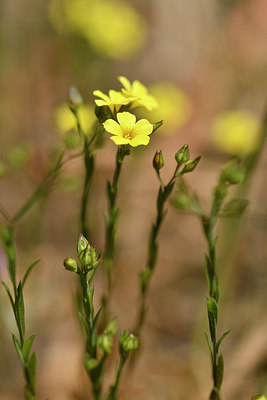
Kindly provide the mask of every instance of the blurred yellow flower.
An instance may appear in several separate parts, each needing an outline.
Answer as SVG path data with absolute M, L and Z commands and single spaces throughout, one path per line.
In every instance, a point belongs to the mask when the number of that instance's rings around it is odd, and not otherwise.
M 63 104 L 56 109 L 54 113 L 54 117 L 57 128 L 63 133 L 65 133 L 73 129 L 76 129 L 76 118 L 70 110 L 67 104 Z M 93 125 L 97 120 L 94 113 L 94 109 L 91 105 L 85 104 L 79 107 L 77 112 L 82 129 L 85 134 L 88 135 Z
M 160 82 L 149 87 L 149 91 L 156 99 L 158 104 L 158 108 L 149 113 L 149 118 L 156 120 L 163 120 L 164 122 L 162 129 L 165 134 L 171 134 L 176 129 L 186 124 L 190 117 L 192 113 L 192 105 L 190 99 L 187 94 L 173 84 L 169 82 Z
M 117 118 L 118 122 L 112 119 L 106 120 L 103 124 L 106 131 L 114 135 L 110 139 L 117 145 L 124 145 L 128 144 L 134 147 L 141 145 L 146 145 L 149 143 L 150 139 L 149 135 L 153 132 L 153 126 L 147 119 L 142 119 L 136 122 L 136 116 L 128 112 L 117 113 Z
M 145 23 L 140 14 L 127 2 L 120 0 L 50 0 L 49 15 L 52 24 L 57 30 L 65 32 L 74 32 L 84 37 L 96 52 L 102 55 L 117 59 L 124 59 L 137 53 L 143 46 L 146 34 Z
M 222 150 L 233 155 L 245 156 L 255 151 L 259 143 L 259 129 L 260 125 L 258 120 L 250 112 L 241 110 L 239 111 L 226 111 L 216 116 L 212 124 L 212 136 L 215 144 Z
M 118 79 L 121 83 L 123 87 L 122 92 L 125 96 L 132 99 L 131 101 L 133 102 L 132 107 L 143 106 L 149 110 L 151 110 L 150 111 L 158 106 L 157 102 L 154 96 L 148 94 L 148 90 L 143 84 L 136 80 L 131 84 L 129 80 L 125 77 L 121 76 Z
M 96 99 L 95 102 L 97 106 L 109 106 L 109 107 L 113 113 L 115 107 L 115 109 L 117 112 L 122 105 L 126 105 L 130 103 L 132 99 L 128 98 L 127 98 L 120 92 L 114 90 L 110 90 L 109 92 L 109 96 L 105 94 L 99 90 L 96 90 L 92 93 L 96 96 L 101 98 L 100 99 Z

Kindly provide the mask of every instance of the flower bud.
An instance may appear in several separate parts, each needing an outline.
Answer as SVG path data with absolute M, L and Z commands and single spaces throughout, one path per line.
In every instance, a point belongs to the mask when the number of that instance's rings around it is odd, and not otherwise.
M 157 129 L 161 127 L 163 123 L 162 119 L 161 121 L 159 121 L 155 123 L 153 123 L 153 132 L 152 130 L 153 134 Z
M 106 355 L 107 355 L 111 354 L 113 347 L 113 336 L 109 334 L 105 333 L 101 334 L 103 335 L 99 335 L 98 340 L 98 345 Z
M 73 86 L 74 87 L 70 87 L 69 92 L 68 98 L 68 102 L 71 108 L 76 109 L 83 104 L 83 99 L 80 93 L 77 88 Z
M 233 160 L 235 161 L 230 161 L 226 166 L 221 173 L 221 181 L 230 183 L 231 184 L 238 184 L 243 182 L 245 178 L 246 173 L 245 168 L 241 165 L 239 165 L 237 161 Z
M 76 273 L 78 272 L 78 268 L 77 264 L 75 260 L 69 257 L 67 257 L 64 261 L 64 265 L 65 269 L 71 272 L 75 272 Z
M 181 174 L 183 174 L 191 172 L 195 169 L 199 162 L 201 158 L 200 156 L 192 160 L 190 160 L 184 163 L 184 166 L 181 172 Z
M 139 343 L 139 339 L 135 336 L 133 334 L 127 335 L 129 334 L 125 331 L 123 331 L 120 336 L 120 350 L 121 356 L 125 359 L 127 358 L 130 352 L 135 351 L 138 347 Z
M 177 151 L 175 155 L 175 159 L 178 165 L 180 166 L 184 163 L 188 161 L 190 156 L 189 153 L 189 149 L 188 145 L 185 145 Z
M 85 237 L 81 234 L 80 235 L 78 241 L 77 249 L 78 255 L 83 251 L 86 249 L 87 245 L 89 245 L 89 243 Z
M 115 318 L 113 318 L 108 324 L 104 331 L 105 334 L 110 334 L 111 336 L 115 336 L 115 335 L 117 331 L 117 319 Z
M 164 165 L 165 164 L 163 156 L 161 149 L 160 151 L 157 151 L 154 156 L 153 161 L 153 166 L 156 171 L 159 171 Z

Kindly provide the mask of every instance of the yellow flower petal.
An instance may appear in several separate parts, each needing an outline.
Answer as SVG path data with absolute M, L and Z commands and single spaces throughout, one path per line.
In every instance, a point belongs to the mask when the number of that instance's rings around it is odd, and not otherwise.
M 121 94 L 123 93 L 114 90 L 110 90 L 109 93 L 109 97 L 111 101 L 113 104 L 117 104 L 124 105 L 129 103 L 130 101 L 130 99 L 124 98 L 126 97 Z
M 148 92 L 147 88 L 140 82 L 137 80 L 135 80 L 132 85 L 132 91 L 135 96 L 139 97 L 146 96 Z
M 144 106 L 145 107 L 150 111 L 157 107 L 158 107 L 158 103 L 154 96 L 150 96 L 152 95 L 148 95 L 139 100 L 138 101 L 139 104 Z
M 123 76 L 119 76 L 118 79 L 122 85 L 127 91 L 131 91 L 131 84 L 129 80 L 125 77 Z
M 135 115 L 128 112 L 117 113 L 117 118 L 120 125 L 121 125 L 122 131 L 127 131 L 133 128 L 135 124 L 136 120 L 136 119 Z
M 140 119 L 142 120 L 137 121 L 132 131 L 133 137 L 135 137 L 139 135 L 150 135 L 153 131 L 153 126 L 149 121 L 145 119 Z
M 132 139 L 130 141 L 130 145 L 134 147 L 136 147 L 140 145 L 147 145 L 149 143 L 150 139 L 150 137 L 146 135 L 139 135 L 137 136 L 136 136 Z
M 110 137 L 111 141 L 112 139 L 113 141 L 116 145 L 120 145 L 129 144 L 130 142 L 129 140 L 124 138 L 120 136 L 114 136 Z
M 115 135 L 123 137 L 123 135 L 122 130 L 120 126 L 117 122 L 112 119 L 107 119 L 103 124 L 106 131 Z
M 95 90 L 94 92 L 93 90 L 93 95 L 97 96 L 109 103 L 110 102 L 110 98 L 105 94 L 99 90 Z

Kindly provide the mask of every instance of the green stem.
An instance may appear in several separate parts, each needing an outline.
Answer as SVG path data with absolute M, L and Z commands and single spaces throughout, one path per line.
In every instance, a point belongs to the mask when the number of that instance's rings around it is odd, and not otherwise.
M 84 181 L 83 192 L 81 202 L 81 217 L 80 215 L 81 231 L 82 233 L 88 240 L 89 236 L 89 231 L 87 219 L 88 209 L 88 202 L 92 181 L 92 179 L 94 167 L 94 157 L 89 148 L 89 145 L 88 140 L 85 136 L 84 145 L 84 154 L 85 176 Z
M 108 400 L 118 400 L 118 393 L 119 385 L 121 377 L 122 372 L 126 361 L 126 359 L 121 358 L 119 362 L 119 364 L 117 368 L 116 376 L 114 385 L 110 388 L 110 394 L 109 392 Z
M 108 208 L 108 214 L 106 220 L 106 246 L 104 254 L 104 269 L 106 280 L 106 291 L 102 299 L 103 315 L 104 325 L 106 324 L 108 317 L 109 312 L 108 309 L 113 286 L 112 277 L 113 268 L 116 243 L 116 234 L 117 230 L 116 227 L 118 218 L 119 210 L 117 206 L 118 183 L 121 171 L 122 164 L 127 153 L 119 147 L 117 152 L 115 168 L 113 176 L 112 183 L 108 181 L 107 186 Z
M 173 189 L 177 173 L 179 167 L 177 166 L 175 170 L 173 175 L 167 185 L 165 187 L 161 177 L 159 171 L 157 171 L 157 175 L 160 183 L 157 199 L 157 213 L 155 222 L 152 224 L 151 228 L 149 241 L 148 248 L 148 253 L 146 265 L 145 269 L 141 272 L 140 279 L 140 292 L 141 296 L 136 325 L 134 332 L 136 336 L 139 336 L 145 319 L 146 313 L 146 303 L 147 293 L 151 277 L 155 268 L 157 260 L 158 254 L 158 236 L 163 220 L 165 216 L 165 206 L 168 199 Z

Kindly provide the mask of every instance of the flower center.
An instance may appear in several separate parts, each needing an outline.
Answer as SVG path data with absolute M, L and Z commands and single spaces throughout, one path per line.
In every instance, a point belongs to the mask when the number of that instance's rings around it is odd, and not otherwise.
M 128 130 L 124 132 L 123 137 L 126 139 L 131 140 L 132 138 L 132 131 L 130 130 Z

